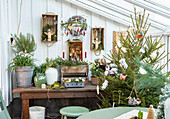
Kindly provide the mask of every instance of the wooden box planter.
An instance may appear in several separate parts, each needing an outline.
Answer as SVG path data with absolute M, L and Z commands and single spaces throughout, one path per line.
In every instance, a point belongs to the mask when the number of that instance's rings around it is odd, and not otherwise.
M 76 82 L 71 82 L 69 83 L 64 83 L 65 87 L 67 88 L 72 87 L 76 87 L 77 88 L 82 87 L 80 88 L 84 87 L 84 82 L 74 83 Z
M 85 84 L 88 84 L 88 65 L 80 65 L 78 66 L 62 66 L 61 69 L 61 84 L 64 84 L 63 77 L 64 79 L 64 73 L 69 73 L 77 75 L 78 76 L 73 76 L 76 77 L 80 77 L 79 74 L 84 73 L 86 74 L 86 79 Z M 68 75 L 67 78 L 69 78 Z
M 73 58 L 77 59 L 78 57 L 82 62 L 83 60 L 83 42 L 81 41 L 69 41 L 68 44 L 69 49 L 68 47 L 69 52 L 68 50 L 69 54 L 68 52 L 68 58 L 70 61 L 72 57 Z M 74 57 L 73 55 L 74 52 Z
M 104 28 L 91 28 L 91 50 L 104 50 L 104 35 L 105 31 L 104 33 Z M 96 38 L 98 38 L 98 41 L 101 43 L 97 43 L 96 41 Z M 96 46 L 94 45 L 98 44 L 98 49 L 96 49 Z
M 42 32 L 43 28 L 48 25 L 52 25 L 51 32 L 55 33 L 53 34 L 57 36 L 56 37 L 55 40 L 48 41 L 48 42 L 57 42 L 58 40 L 58 15 L 48 14 L 42 14 L 41 23 L 41 41 L 43 42 L 47 42 L 47 41 L 47 40 L 42 38 L 43 33 Z

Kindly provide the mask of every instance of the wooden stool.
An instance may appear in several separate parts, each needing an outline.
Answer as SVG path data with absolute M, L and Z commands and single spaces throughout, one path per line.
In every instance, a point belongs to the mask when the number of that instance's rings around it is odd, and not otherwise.
M 86 107 L 76 106 L 67 106 L 69 107 L 65 107 L 61 109 L 60 110 L 60 114 L 62 114 L 62 115 L 61 119 L 67 119 L 67 117 L 78 117 L 84 114 L 89 112 L 89 109 L 85 108 Z

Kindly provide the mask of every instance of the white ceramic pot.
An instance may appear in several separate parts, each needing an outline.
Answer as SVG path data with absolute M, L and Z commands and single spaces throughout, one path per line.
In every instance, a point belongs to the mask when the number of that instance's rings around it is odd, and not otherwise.
M 58 81 L 58 73 L 57 69 L 53 68 L 50 68 L 46 69 L 45 73 L 47 80 L 47 85 L 50 85 L 54 84 L 55 81 Z

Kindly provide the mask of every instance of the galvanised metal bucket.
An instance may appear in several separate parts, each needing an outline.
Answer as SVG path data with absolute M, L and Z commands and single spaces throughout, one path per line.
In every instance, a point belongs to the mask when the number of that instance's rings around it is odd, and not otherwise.
M 28 87 L 32 86 L 32 82 L 33 72 L 34 68 L 30 66 L 25 66 L 21 68 L 22 67 L 20 67 L 16 69 L 17 84 L 18 87 Z

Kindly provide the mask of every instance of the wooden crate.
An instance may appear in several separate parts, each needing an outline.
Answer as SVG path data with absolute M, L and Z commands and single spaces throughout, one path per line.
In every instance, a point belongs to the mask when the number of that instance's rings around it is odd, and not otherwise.
M 55 33 L 57 37 L 56 36 L 56 41 L 49 41 L 52 42 L 57 42 L 58 40 L 58 15 L 48 14 L 42 14 L 41 21 L 41 36 L 42 36 L 42 31 L 43 27 L 47 25 L 47 24 L 52 25 L 53 25 L 52 32 L 54 32 Z M 44 39 L 42 39 L 42 37 L 41 37 L 41 41 L 44 42 L 48 42 Z
M 86 73 L 86 79 L 85 84 L 86 84 L 90 83 L 88 81 L 88 74 L 89 70 L 88 69 L 88 65 L 82 65 L 78 66 L 62 66 L 61 69 L 61 84 L 64 84 L 63 77 L 64 79 L 64 73 L 71 73 L 79 75 L 77 74 L 81 73 Z M 69 78 L 68 75 L 67 78 Z
M 122 32 L 123 37 L 126 38 L 128 34 L 127 31 L 113 31 L 113 42 L 115 42 L 116 40 L 116 42 L 120 40 L 120 36 Z M 113 43 L 113 50 L 115 50 L 115 45 Z
M 70 60 L 71 59 L 71 56 L 70 55 L 71 53 L 73 53 L 73 51 L 72 50 L 74 50 L 74 52 L 76 52 L 76 54 L 74 54 L 80 57 L 80 52 L 78 50 L 80 50 L 81 51 L 81 61 L 83 61 L 83 42 L 82 41 L 69 41 L 68 45 L 69 44 L 69 47 L 68 47 L 68 58 Z M 77 48 L 75 49 L 75 47 L 74 46 L 77 46 Z M 75 51 L 76 50 L 76 51 Z
M 99 35 L 97 36 L 97 35 L 101 29 L 102 42 L 101 40 L 101 42 L 103 46 L 103 49 L 101 50 L 104 50 L 104 41 L 105 39 L 104 40 L 105 36 L 104 32 L 105 34 L 104 28 L 91 28 L 91 50 L 95 50 L 93 48 L 93 42 L 95 38 L 98 37 L 99 40 Z

